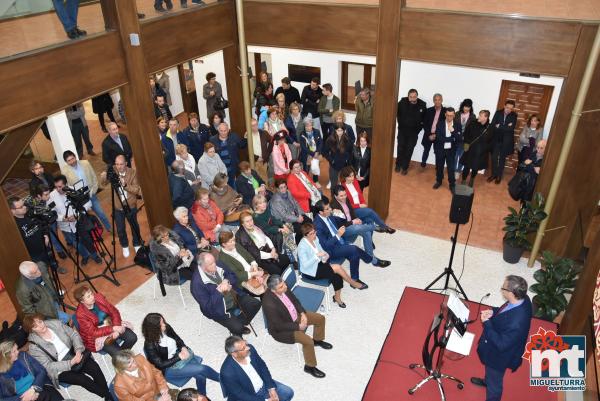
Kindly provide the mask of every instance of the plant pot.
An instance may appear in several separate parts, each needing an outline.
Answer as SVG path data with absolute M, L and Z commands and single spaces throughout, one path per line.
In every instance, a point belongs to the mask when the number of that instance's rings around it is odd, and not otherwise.
M 522 255 L 523 255 L 524 249 L 518 247 L 514 247 L 506 241 L 503 241 L 503 258 L 505 262 L 509 263 L 514 264 L 518 263 Z
M 554 319 L 547 315 L 536 316 L 536 313 L 539 307 L 536 302 L 533 302 L 532 300 L 532 311 L 533 317 L 544 320 L 550 322 L 552 322 L 556 319 Z

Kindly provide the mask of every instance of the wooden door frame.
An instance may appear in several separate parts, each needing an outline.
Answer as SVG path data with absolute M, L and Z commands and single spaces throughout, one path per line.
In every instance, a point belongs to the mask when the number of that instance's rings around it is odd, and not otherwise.
M 535 85 L 543 87 L 548 88 L 550 91 L 549 95 L 542 105 L 541 109 L 545 111 L 544 115 L 539 115 L 544 125 L 546 123 L 546 119 L 548 114 L 549 108 L 551 102 L 555 87 L 551 85 L 540 84 L 536 83 L 511 80 L 503 79 L 501 85 L 499 93 L 498 98 L 497 110 L 502 109 L 504 105 L 507 98 L 502 99 L 501 97 L 503 90 L 507 84 L 511 82 L 528 85 Z

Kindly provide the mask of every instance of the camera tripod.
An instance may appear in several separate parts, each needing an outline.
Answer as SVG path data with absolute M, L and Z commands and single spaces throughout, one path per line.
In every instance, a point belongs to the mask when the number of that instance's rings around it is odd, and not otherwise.
M 89 281 L 98 278 L 104 278 L 112 283 L 116 286 L 121 286 L 110 267 L 114 258 L 110 253 L 100 234 L 96 230 L 96 224 L 91 220 L 85 220 L 90 218 L 83 207 L 78 207 L 68 204 L 65 215 L 68 216 L 69 208 L 73 209 L 76 219 L 75 242 L 75 253 L 76 251 L 75 263 L 78 268 L 74 282 L 77 283 L 81 282 L 80 273 L 84 275 L 84 280 Z M 106 266 L 102 272 L 93 276 L 87 276 L 78 263 L 80 254 L 79 250 L 79 246 L 82 242 L 81 233 L 90 237 L 91 241 L 91 247 L 100 257 Z M 91 221 L 93 227 L 87 228 L 85 225 Z M 85 242 L 83 245 L 89 252 L 92 252 Z M 106 274 L 110 272 L 110 276 Z
M 64 303 L 64 295 L 66 292 L 66 288 L 61 281 L 58 272 L 59 265 L 55 253 L 56 251 L 53 242 L 53 238 L 59 244 L 66 255 L 73 263 L 77 272 L 78 278 L 80 273 L 84 279 L 96 293 L 97 291 L 91 281 L 91 279 L 82 269 L 78 262 L 78 258 L 74 258 L 65 245 L 58 236 L 55 230 L 51 228 L 47 222 L 41 222 L 42 232 L 48 239 L 48 245 L 44 241 L 44 245 L 49 263 L 50 268 L 48 272 L 55 288 L 56 288 L 60 306 L 61 306 L 64 312 L 67 308 L 71 310 L 76 310 L 75 306 Z
M 131 229 L 134 245 L 137 239 L 140 248 L 146 247 L 139 231 L 139 226 L 135 220 L 130 207 L 127 201 L 127 192 L 121 183 L 118 173 L 113 166 L 108 166 L 106 174 L 107 174 L 107 179 L 111 185 L 111 203 L 112 211 L 111 215 L 112 219 L 112 247 L 114 258 L 113 256 L 111 272 L 118 272 L 138 265 L 134 263 L 121 267 L 117 267 L 117 262 L 116 241 L 115 234 L 116 230 L 115 221 L 115 211 L 117 210 L 115 197 L 118 200 L 121 210 Z M 138 209 L 135 214 L 137 214 L 141 209 Z

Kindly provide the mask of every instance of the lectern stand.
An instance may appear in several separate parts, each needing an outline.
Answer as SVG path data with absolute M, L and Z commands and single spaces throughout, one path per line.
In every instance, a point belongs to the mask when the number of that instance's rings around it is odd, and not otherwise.
M 442 380 L 446 379 L 455 382 L 458 388 L 462 390 L 465 384 L 459 379 L 453 376 L 442 373 L 444 359 L 444 355 L 448 341 L 454 329 L 462 333 L 465 333 L 465 327 L 461 320 L 454 314 L 450 308 L 443 307 L 439 314 L 433 319 L 433 323 L 424 343 L 422 352 L 423 364 L 410 364 L 409 369 L 422 369 L 429 375 L 407 391 L 409 394 L 413 394 L 428 382 L 434 380 L 437 384 L 441 397 L 441 401 L 446 401 L 446 397 L 443 385 Z M 433 338 L 433 343 L 431 347 L 429 346 Z

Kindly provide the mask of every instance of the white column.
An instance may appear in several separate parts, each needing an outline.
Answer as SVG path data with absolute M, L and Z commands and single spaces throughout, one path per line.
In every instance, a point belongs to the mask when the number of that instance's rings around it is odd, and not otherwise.
M 77 158 L 77 153 L 76 148 L 68 122 L 66 112 L 62 111 L 48 116 L 46 123 L 50 134 L 51 140 L 57 160 L 62 171 L 66 165 L 63 159 L 63 153 L 67 150 L 71 150 Z

